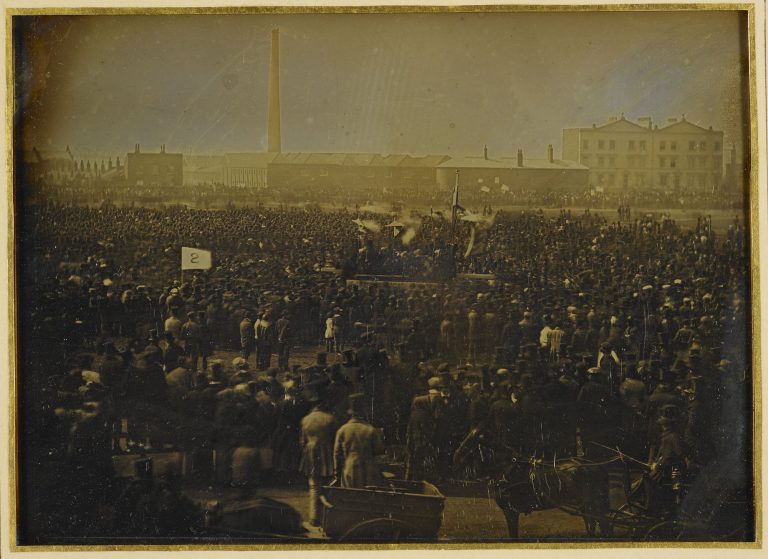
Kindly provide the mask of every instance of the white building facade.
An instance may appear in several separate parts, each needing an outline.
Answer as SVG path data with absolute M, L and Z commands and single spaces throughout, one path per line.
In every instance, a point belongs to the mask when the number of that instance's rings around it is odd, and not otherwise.
M 715 192 L 723 187 L 723 132 L 699 126 L 684 119 L 670 119 L 664 127 L 653 126 L 650 119 L 642 119 L 643 125 L 631 122 L 622 115 L 601 126 L 594 125 L 590 128 L 572 128 L 563 130 L 562 159 L 577 161 L 590 169 L 589 176 L 590 186 L 609 190 L 653 189 L 674 192 Z

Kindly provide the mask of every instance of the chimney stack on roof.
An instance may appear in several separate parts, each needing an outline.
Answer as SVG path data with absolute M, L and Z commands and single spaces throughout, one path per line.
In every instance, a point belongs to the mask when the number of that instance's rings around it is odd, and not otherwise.
M 140 153 L 140 144 L 138 143 L 136 144 L 135 145 L 135 153 Z

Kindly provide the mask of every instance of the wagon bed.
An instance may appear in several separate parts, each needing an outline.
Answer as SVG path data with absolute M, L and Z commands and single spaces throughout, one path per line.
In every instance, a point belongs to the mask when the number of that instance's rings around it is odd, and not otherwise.
M 441 527 L 445 498 L 434 485 L 423 481 L 418 482 L 392 479 L 381 486 L 370 486 L 363 489 L 324 486 L 322 524 L 323 532 L 330 538 L 339 541 L 374 541 L 435 540 Z

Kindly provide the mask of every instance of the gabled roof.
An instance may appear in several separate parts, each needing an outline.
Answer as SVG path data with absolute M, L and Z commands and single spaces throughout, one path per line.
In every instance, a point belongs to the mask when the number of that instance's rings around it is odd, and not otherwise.
M 622 118 L 594 128 L 589 128 L 590 131 L 596 129 L 598 130 L 616 132 L 630 132 L 647 131 L 648 128 L 632 122 L 622 117 Z
M 682 120 L 670 124 L 658 130 L 660 132 L 690 133 L 699 133 L 704 132 L 719 133 L 722 131 L 717 131 L 705 128 L 686 120 Z
M 400 165 L 404 167 L 436 167 L 445 161 L 449 159 L 449 157 L 444 155 L 428 155 L 420 157 L 406 156 Z

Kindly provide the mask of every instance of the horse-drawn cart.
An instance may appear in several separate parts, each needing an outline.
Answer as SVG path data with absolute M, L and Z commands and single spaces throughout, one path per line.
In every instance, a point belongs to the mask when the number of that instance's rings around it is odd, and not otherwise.
M 416 482 L 400 480 L 388 480 L 385 486 L 373 486 L 360 489 L 325 486 L 322 499 L 323 507 L 322 528 L 326 536 L 337 541 L 427 541 L 436 539 L 441 525 L 445 498 L 434 485 L 427 482 Z

